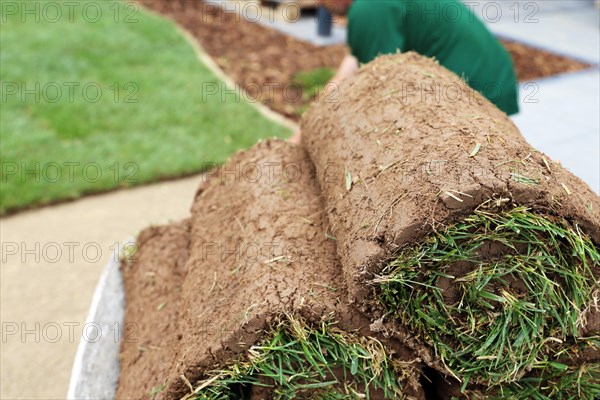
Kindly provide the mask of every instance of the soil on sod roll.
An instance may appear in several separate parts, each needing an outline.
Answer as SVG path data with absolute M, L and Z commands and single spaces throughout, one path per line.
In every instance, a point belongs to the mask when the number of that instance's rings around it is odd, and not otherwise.
M 456 222 L 472 213 L 476 207 L 490 198 L 507 198 L 515 203 L 529 206 L 544 213 L 560 215 L 579 226 L 598 243 L 600 239 L 600 199 L 584 182 L 529 145 L 509 118 L 455 75 L 432 60 L 411 52 L 396 56 L 383 56 L 361 68 L 357 75 L 344 81 L 334 99 L 312 107 L 302 121 L 303 143 L 319 172 L 317 176 L 338 245 L 338 250 L 352 297 L 366 292 L 365 279 L 381 269 L 381 262 L 397 251 L 399 246 L 416 241 L 437 228 Z
M 341 83 L 336 100 L 313 107 L 302 120 L 303 142 L 317 168 L 319 180 L 348 287 L 349 301 L 357 304 L 381 332 L 402 337 L 419 337 L 418 342 L 428 342 L 433 352 L 424 360 L 445 374 L 457 376 L 465 386 L 469 381 L 489 385 L 516 381 L 541 360 L 512 359 L 505 352 L 523 345 L 524 340 L 550 340 L 561 332 L 558 341 L 573 340 L 590 329 L 582 318 L 592 314 L 585 311 L 598 297 L 600 225 L 600 199 L 586 184 L 525 142 L 511 120 L 452 73 L 430 60 L 411 52 L 400 56 L 383 56 L 362 68 L 357 75 Z M 429 235 L 470 219 L 487 212 L 493 222 L 479 221 L 463 231 L 436 241 Z M 419 251 L 404 260 L 401 251 L 411 247 L 439 249 L 446 242 L 457 246 L 434 256 L 428 265 Z M 561 353 L 574 354 L 564 346 L 557 351 L 541 344 L 527 353 L 556 361 Z M 423 267 L 422 273 L 398 275 L 393 262 L 400 253 L 399 263 L 412 265 L 412 271 Z M 539 323 L 517 325 L 523 320 L 509 316 L 516 304 L 523 318 L 540 318 Z M 499 312 L 507 321 L 496 338 L 492 335 Z M 446 293 L 438 306 L 426 309 L 428 298 Z M 474 248 L 465 250 L 470 235 L 484 237 Z M 468 331 L 474 335 L 473 342 L 458 345 L 454 340 L 461 339 Z M 488 282 L 476 280 L 493 274 L 476 272 L 491 269 L 496 275 Z M 559 292 L 544 289 L 543 285 L 564 285 Z M 555 326 L 563 317 L 570 320 L 569 328 Z M 531 223 L 540 236 L 525 236 Z M 532 283 L 522 277 L 537 279 L 538 267 L 544 281 Z M 508 267 L 529 264 L 523 274 Z M 455 336 L 439 339 L 455 324 Z M 521 328 L 524 336 L 502 340 L 504 333 L 519 335 Z M 435 269 L 440 275 L 432 283 L 426 279 Z M 498 347 L 495 356 L 482 351 L 493 345 Z M 482 306 L 487 314 L 476 306 L 486 295 L 488 301 Z M 561 314 L 546 320 L 554 308 Z M 414 310 L 406 312 L 410 300 L 415 302 Z M 521 235 L 509 236 L 513 228 Z M 536 307 L 547 304 L 539 313 Z M 598 352 L 597 342 L 590 344 Z M 468 281 L 466 290 L 459 286 Z M 486 346 L 477 352 L 476 345 Z M 564 258 L 572 253 L 578 257 Z
M 283 311 L 305 312 L 310 320 L 318 320 L 336 309 L 338 290 L 343 290 L 335 279 L 339 269 L 334 253 L 334 243 L 326 239 L 327 226 L 313 176 L 312 167 L 303 150 L 284 143 L 267 141 L 261 143 L 249 151 L 239 153 L 221 168 L 216 170 L 200 189 L 192 207 L 192 248 L 188 267 L 189 271 L 183 290 L 185 313 L 181 322 L 181 330 L 187 333 L 182 339 L 178 363 L 170 377 L 169 393 L 175 398 L 189 390 L 181 376 L 193 383 L 201 378 L 201 372 L 216 368 L 225 360 L 231 360 L 257 342 Z
M 121 399 L 140 398 L 144 396 L 152 397 L 152 393 L 159 392 L 164 388 L 165 379 L 170 369 L 173 355 L 178 342 L 178 320 L 181 314 L 180 300 L 181 286 L 186 275 L 186 266 L 189 250 L 189 219 L 166 226 L 150 227 L 142 231 L 137 238 L 136 251 L 131 258 L 124 258 L 121 263 L 126 295 L 126 308 L 124 334 L 122 342 L 120 383 L 116 398 Z

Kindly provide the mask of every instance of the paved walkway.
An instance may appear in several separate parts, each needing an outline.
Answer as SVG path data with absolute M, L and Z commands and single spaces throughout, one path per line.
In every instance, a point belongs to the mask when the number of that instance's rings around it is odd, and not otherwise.
M 0 280 L 0 312 L 2 323 L 1 386 L 0 399 L 65 399 L 72 365 L 95 286 L 116 242 L 121 242 L 148 226 L 185 218 L 189 213 L 190 205 L 201 178 L 197 176 L 189 178 L 89 197 L 70 203 L 21 213 L 1 220 L 0 231 L 3 246 L 17 245 L 16 255 L 4 248 Z M 102 335 L 114 335 L 114 330 L 103 331 Z M 87 335 L 94 337 L 93 326 Z M 73 249 L 71 258 L 68 249 Z M 24 250 L 33 250 L 30 254 Z
M 588 183 L 596 193 L 600 193 L 600 82 L 598 65 L 600 61 L 600 19 L 598 10 L 592 0 L 524 1 L 498 1 L 487 0 L 473 2 L 481 5 L 476 8 L 493 32 L 504 37 L 545 49 L 593 64 L 589 71 L 560 75 L 521 84 L 520 94 L 520 113 L 512 118 L 527 140 L 534 146 L 547 154 Z M 496 5 L 500 5 L 500 13 L 495 13 Z
M 300 13 L 300 9 L 293 3 L 287 4 L 283 3 L 281 7 L 275 9 L 260 5 L 260 1 L 256 0 L 203 0 L 206 2 L 222 7 L 224 10 L 237 13 L 249 21 L 258 23 L 262 25 L 282 32 L 286 34 L 312 43 L 319 46 L 324 46 L 342 43 L 346 42 L 346 28 L 337 24 L 332 27 L 332 34 L 328 37 L 319 36 L 317 32 L 317 20 L 316 15 L 307 16 L 297 19 L 296 15 Z
M 600 79 L 598 69 L 539 81 L 528 87 L 523 86 L 521 90 L 521 112 L 513 118 L 514 121 L 529 142 L 535 147 L 557 160 L 569 170 L 589 184 L 596 193 L 600 193 L 600 98 Z
M 501 36 L 518 40 L 525 43 L 594 64 L 600 63 L 599 11 L 595 6 L 593 0 L 548 0 L 542 1 L 520 0 L 464 0 L 467 5 L 471 4 L 472 9 L 484 20 L 492 31 Z

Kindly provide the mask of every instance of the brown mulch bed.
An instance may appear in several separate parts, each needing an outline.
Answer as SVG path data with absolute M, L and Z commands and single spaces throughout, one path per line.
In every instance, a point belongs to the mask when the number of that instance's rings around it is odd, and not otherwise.
M 300 71 L 308 71 L 327 66 L 337 67 L 347 52 L 345 44 L 328 47 L 319 47 L 258 24 L 246 21 L 240 15 L 224 11 L 220 8 L 199 1 L 179 0 L 140 0 L 140 3 L 176 21 L 194 36 L 205 50 L 232 79 L 249 92 L 250 96 L 261 101 L 274 110 L 290 118 L 298 119 L 299 111 L 306 102 L 302 97 L 297 85 L 292 85 L 294 74 Z
M 501 39 L 501 42 L 509 52 L 514 63 L 519 82 L 570 72 L 574 72 L 589 68 L 590 65 L 570 58 L 543 50 L 534 48 L 528 46 L 517 42 Z
M 250 99 L 261 101 L 274 110 L 296 121 L 310 99 L 302 95 L 301 90 L 293 81 L 294 75 L 302 71 L 309 71 L 322 67 L 336 68 L 349 49 L 343 44 L 325 47 L 320 47 L 244 19 L 240 15 L 200 1 L 180 0 L 138 0 L 141 4 L 174 20 L 193 35 L 207 52 L 230 77 L 248 92 Z M 525 81 L 557 74 L 585 69 L 588 65 L 569 58 L 532 48 L 519 43 L 501 40 L 513 58 L 519 81 Z

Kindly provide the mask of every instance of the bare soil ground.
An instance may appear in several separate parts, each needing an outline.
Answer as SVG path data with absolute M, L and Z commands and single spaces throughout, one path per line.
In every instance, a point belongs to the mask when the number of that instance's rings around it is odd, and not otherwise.
M 528 81 L 564 73 L 575 72 L 589 68 L 591 65 L 567 57 L 544 50 L 538 49 L 513 41 L 501 39 L 502 44 L 506 47 L 510 54 L 514 64 L 518 79 L 521 82 Z

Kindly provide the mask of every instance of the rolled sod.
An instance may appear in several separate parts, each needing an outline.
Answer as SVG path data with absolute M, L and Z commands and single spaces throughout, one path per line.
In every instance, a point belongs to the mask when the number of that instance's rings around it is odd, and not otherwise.
M 561 372 L 566 381 L 570 372 L 580 377 L 569 389 L 588 399 L 599 394 L 597 323 L 600 225 L 600 199 L 585 183 L 528 144 L 509 118 L 459 78 L 430 59 L 411 53 L 382 57 L 366 65 L 308 112 L 302 121 L 303 142 L 318 170 L 317 179 L 323 194 L 348 289 L 349 300 L 373 320 L 381 333 L 404 338 L 429 364 L 450 379 L 455 378 L 463 389 L 474 387 L 506 391 L 523 377 L 539 390 L 539 378 Z M 574 361 L 585 347 L 591 357 Z
M 410 364 L 398 369 L 400 359 L 414 361 L 414 354 L 395 340 L 387 341 L 385 348 L 379 341 L 366 339 L 361 330 L 368 333 L 368 322 L 357 313 L 350 311 L 345 303 L 346 293 L 335 246 L 314 175 L 314 168 L 303 148 L 281 141 L 264 141 L 247 151 L 238 153 L 220 168 L 209 173 L 200 188 L 192 206 L 189 255 L 186 278 L 182 286 L 177 345 L 172 347 L 174 363 L 167 377 L 164 395 L 168 398 L 191 397 L 205 399 L 238 398 L 293 398 L 310 394 L 314 397 L 349 393 L 350 389 L 373 394 L 380 391 L 392 398 L 408 390 L 418 391 L 418 371 Z M 404 388 L 411 379 L 414 389 Z
M 503 113 L 437 62 L 410 53 L 377 58 L 312 107 L 303 120 L 303 147 L 276 140 L 262 141 L 206 175 L 193 202 L 191 218 L 187 222 L 144 231 L 138 240 L 141 246 L 132 261 L 123 261 L 127 301 L 126 322 L 139 325 L 139 343 L 123 343 L 123 370 L 118 391 L 125 397 L 205 399 L 420 399 L 431 398 L 514 399 L 594 399 L 600 397 L 600 199 L 583 182 L 531 146 Z

